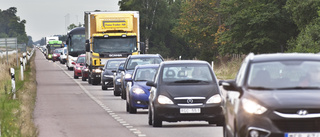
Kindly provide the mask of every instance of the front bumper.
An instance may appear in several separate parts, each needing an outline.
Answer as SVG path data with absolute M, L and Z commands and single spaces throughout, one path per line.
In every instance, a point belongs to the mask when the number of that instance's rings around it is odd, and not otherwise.
M 237 127 L 239 136 L 243 136 L 250 137 L 250 133 L 254 132 L 252 131 L 258 132 L 261 137 L 284 137 L 288 136 L 288 133 L 319 133 L 320 136 L 320 118 L 285 118 L 280 116 L 274 112 L 268 112 L 264 114 L 260 115 L 255 115 L 249 114 L 245 112 L 243 111 L 238 113 L 237 118 Z
M 131 103 L 131 106 L 135 108 L 140 108 L 147 109 L 148 107 L 149 101 L 148 97 L 150 96 L 147 94 L 136 94 L 131 91 L 130 92 L 130 99 L 129 99 Z
M 102 76 L 101 81 L 102 79 L 102 84 L 107 87 L 113 87 L 113 77 L 108 77 Z
M 81 67 L 79 68 L 75 67 L 74 70 L 74 75 L 77 76 L 82 76 L 82 68 Z
M 179 106 L 174 104 L 172 105 L 168 105 L 154 104 L 155 113 L 158 115 L 161 120 L 166 121 L 172 122 L 183 121 L 206 121 L 219 122 L 224 121 L 223 107 L 219 104 L 206 104 L 198 106 Z M 200 108 L 200 113 L 182 114 L 180 113 L 180 109 L 182 108 Z

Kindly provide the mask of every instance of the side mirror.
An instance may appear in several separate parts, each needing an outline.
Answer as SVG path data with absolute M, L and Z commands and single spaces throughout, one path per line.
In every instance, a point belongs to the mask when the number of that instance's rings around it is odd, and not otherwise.
M 223 87 L 225 90 L 230 91 L 236 91 L 240 93 L 240 97 L 243 93 L 242 89 L 241 87 L 237 87 L 235 80 L 220 80 L 219 83 L 219 85 Z
M 132 77 L 128 78 L 124 78 L 126 79 L 124 80 L 128 82 L 129 80 L 129 82 L 132 81 Z
M 82 64 L 81 62 L 80 66 L 84 66 L 83 62 Z
M 87 39 L 85 43 L 86 52 L 90 52 L 90 41 Z
M 62 51 L 60 54 L 61 55 L 63 55 Z
M 152 87 L 156 87 L 156 84 L 152 81 L 147 81 L 146 85 Z
M 124 71 L 124 67 L 120 66 L 122 67 L 119 67 L 119 69 L 120 71 Z
M 74 62 L 71 63 L 74 65 L 76 65 L 76 63 Z

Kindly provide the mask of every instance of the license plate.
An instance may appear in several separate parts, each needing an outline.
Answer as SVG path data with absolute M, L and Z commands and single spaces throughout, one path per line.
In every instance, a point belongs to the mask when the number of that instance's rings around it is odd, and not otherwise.
M 320 132 L 314 132 L 312 133 L 285 133 L 285 137 L 320 137 Z
M 96 77 L 100 77 L 100 75 L 96 75 Z
M 180 108 L 180 113 L 183 114 L 197 113 L 200 113 L 200 110 L 202 109 L 198 108 Z

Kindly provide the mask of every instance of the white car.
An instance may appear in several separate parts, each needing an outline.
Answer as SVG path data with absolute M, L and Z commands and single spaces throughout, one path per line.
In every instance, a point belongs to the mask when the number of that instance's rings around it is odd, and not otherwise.
M 67 62 L 66 58 L 67 60 L 67 47 L 65 47 L 64 46 L 63 51 L 60 56 L 60 62 L 61 64 L 65 64 Z
M 66 66 L 68 69 L 69 70 L 73 70 L 74 66 L 74 65 L 71 63 L 76 62 L 77 58 L 78 57 L 73 57 L 69 55 L 67 58 Z

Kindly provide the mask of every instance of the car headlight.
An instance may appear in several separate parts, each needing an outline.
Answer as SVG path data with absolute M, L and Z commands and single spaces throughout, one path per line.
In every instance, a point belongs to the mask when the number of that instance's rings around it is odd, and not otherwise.
M 121 82 L 121 79 L 116 79 L 117 82 Z
M 83 70 L 85 71 L 89 71 L 89 69 L 87 68 L 85 69 Z
M 163 95 L 159 95 L 157 100 L 159 100 L 157 101 L 161 104 L 173 104 L 173 101 L 167 97 Z
M 92 71 L 95 73 L 101 73 L 103 71 L 100 69 L 93 69 Z
M 220 95 L 218 94 L 217 94 L 213 96 L 208 99 L 206 103 L 208 104 L 217 103 L 221 103 L 222 99 Z
M 125 79 L 130 78 L 133 76 L 130 74 L 126 74 L 125 77 Z
M 55 57 L 58 55 L 54 54 L 52 55 Z
M 145 94 L 145 92 L 140 88 L 133 88 L 132 92 L 136 94 Z
M 248 99 L 243 99 L 242 101 L 243 109 L 247 112 L 251 114 L 263 114 L 267 109 L 264 107 L 260 105 L 255 102 Z

